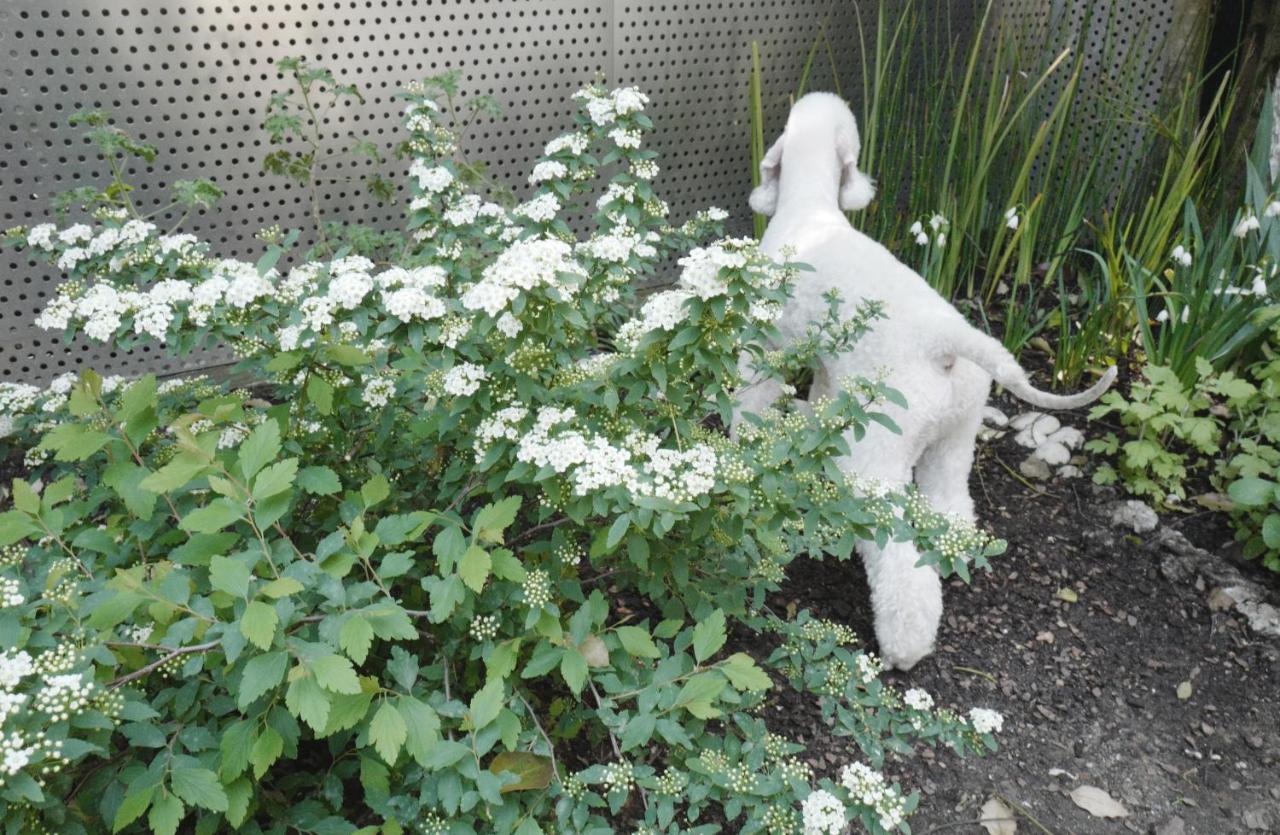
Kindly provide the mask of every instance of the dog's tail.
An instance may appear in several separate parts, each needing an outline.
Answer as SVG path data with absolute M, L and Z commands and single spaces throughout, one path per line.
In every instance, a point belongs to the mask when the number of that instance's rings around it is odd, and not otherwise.
M 1096 383 L 1084 391 L 1070 395 L 1058 395 L 1036 389 L 1030 382 L 1025 371 L 1010 352 L 997 340 L 973 328 L 965 322 L 958 327 L 940 328 L 936 340 L 937 353 L 942 357 L 951 356 L 963 357 L 986 370 L 994 380 L 1015 396 L 1036 407 L 1061 410 L 1078 408 L 1095 401 L 1109 389 L 1118 374 L 1115 366 L 1110 367 Z

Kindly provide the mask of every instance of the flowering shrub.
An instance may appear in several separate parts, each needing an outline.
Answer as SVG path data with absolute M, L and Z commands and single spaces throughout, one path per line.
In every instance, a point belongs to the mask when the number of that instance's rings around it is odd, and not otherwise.
M 530 199 L 503 206 L 466 187 L 451 112 L 435 103 L 457 80 L 444 77 L 408 90 L 409 231 L 394 262 L 376 263 L 345 244 L 284 272 L 275 268 L 293 240 L 272 232 L 257 264 L 217 258 L 191 235 L 164 234 L 121 203 L 98 204 L 97 225 L 39 226 L 9 235 L 70 275 L 41 316 L 42 325 L 127 348 L 149 342 L 181 353 L 218 341 L 237 350 L 248 390 L 204 379 L 61 377 L 48 388 L 0 386 L 0 406 L 31 475 L 13 482 L 13 508 L 3 512 L 0 812 L 8 831 L 401 833 L 554 832 L 841 832 L 853 820 L 874 832 L 898 829 L 918 800 L 881 774 L 886 753 L 925 743 L 964 752 L 993 747 L 1000 719 L 936 709 L 927 693 L 897 694 L 845 626 L 772 612 L 768 599 L 797 555 L 848 557 L 857 538 L 912 537 L 944 575 L 983 567 L 1002 545 L 931 511 L 918 496 L 852 482 L 832 464 L 893 392 L 862 379 L 806 417 L 783 404 L 727 438 L 740 352 L 760 354 L 799 268 L 770 262 L 751 241 L 717 237 L 725 213 L 712 209 L 674 226 L 650 183 L 658 167 L 641 140 L 650 126 L 639 91 L 584 88 L 574 130 L 550 142 L 533 170 Z M 803 747 L 770 732 L 760 708 L 782 682 L 813 692 L 866 758 L 823 776 L 798 759 Z M 618 171 L 596 199 L 595 231 L 579 240 L 563 218 L 593 194 L 602 165 Z M 637 301 L 633 287 L 675 263 L 672 287 Z M 870 308 L 847 330 L 850 341 L 873 323 Z

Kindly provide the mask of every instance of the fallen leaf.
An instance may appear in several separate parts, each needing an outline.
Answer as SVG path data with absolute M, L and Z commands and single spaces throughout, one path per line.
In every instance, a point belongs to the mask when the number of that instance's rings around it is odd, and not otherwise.
M 1057 598 L 1066 602 L 1073 603 L 1078 602 L 1078 594 L 1072 589 L 1063 587 L 1059 589 L 1056 594 Z
M 1187 700 L 1192 696 L 1193 690 L 1192 685 L 1190 681 L 1183 681 L 1177 686 L 1176 695 L 1179 700 Z
M 1230 497 L 1221 493 L 1209 492 L 1194 497 L 1193 501 L 1205 508 L 1210 510 L 1222 512 L 1228 512 L 1234 509 L 1235 505 Z
M 1095 817 L 1106 818 L 1121 818 L 1126 817 L 1130 814 L 1123 805 L 1114 799 L 1105 791 L 1097 787 L 1085 785 L 1077 788 L 1070 793 L 1070 797 L 1075 804 Z
M 1017 831 L 1017 824 L 1014 818 L 1014 813 L 1001 799 L 991 796 L 981 808 L 979 824 L 984 828 L 988 835 L 1014 835 Z
M 590 667 L 605 667 L 610 663 L 608 649 L 598 636 L 589 635 L 579 649 Z

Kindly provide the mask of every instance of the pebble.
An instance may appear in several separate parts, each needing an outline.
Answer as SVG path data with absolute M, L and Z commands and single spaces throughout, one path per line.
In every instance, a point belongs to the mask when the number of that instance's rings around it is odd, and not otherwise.
M 1070 461 L 1071 455 L 1066 445 L 1050 440 L 1039 445 L 1032 455 L 1044 461 L 1050 465 L 1067 465 Z
M 1152 508 L 1138 500 L 1127 500 L 1114 503 L 1111 510 L 1110 522 L 1113 527 L 1127 528 L 1135 533 L 1145 533 L 1155 530 L 1159 524 L 1159 517 Z
M 1072 479 L 1081 477 L 1083 473 L 1080 468 L 1071 463 L 1061 467 L 1057 471 L 1057 477 L 1065 479 Z
M 1039 480 L 1048 480 L 1052 474 L 1049 464 L 1037 457 L 1033 454 L 1021 462 L 1019 466 L 1019 472 L 1028 478 Z
M 1162 823 L 1153 830 L 1153 835 L 1185 835 L 1186 831 L 1186 825 L 1184 820 L 1177 816 L 1175 816 Z
M 1060 444 L 1072 450 L 1078 450 L 1083 444 L 1085 439 L 1083 433 L 1079 430 L 1070 426 L 1063 426 L 1051 434 L 1046 440 Z

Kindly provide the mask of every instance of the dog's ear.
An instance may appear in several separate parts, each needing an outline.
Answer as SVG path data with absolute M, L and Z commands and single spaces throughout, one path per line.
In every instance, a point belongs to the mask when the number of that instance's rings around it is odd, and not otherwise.
M 875 196 L 875 185 L 869 177 L 857 168 L 857 159 L 860 149 L 860 145 L 856 132 L 852 135 L 842 135 L 837 138 L 837 151 L 841 168 L 841 179 L 839 195 L 840 208 L 846 211 L 860 210 L 868 206 Z
M 785 137 L 785 133 L 778 138 L 765 155 L 760 164 L 760 184 L 750 193 L 749 204 L 753 211 L 761 215 L 772 216 L 775 212 L 777 207 L 783 150 Z

